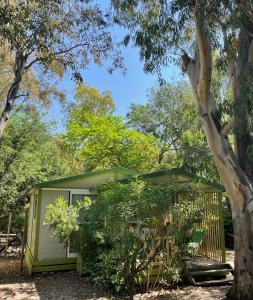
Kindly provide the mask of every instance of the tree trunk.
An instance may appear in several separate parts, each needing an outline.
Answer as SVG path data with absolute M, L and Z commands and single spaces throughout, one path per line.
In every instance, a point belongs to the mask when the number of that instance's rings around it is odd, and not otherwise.
M 205 1 L 196 1 L 195 13 L 196 29 L 196 44 L 195 55 L 193 59 L 186 54 L 183 55 L 183 70 L 188 74 L 196 99 L 205 134 L 217 168 L 222 182 L 228 195 L 231 207 L 233 220 L 235 244 L 235 269 L 234 274 L 235 280 L 228 296 L 230 299 L 243 300 L 253 299 L 253 187 L 251 181 L 251 174 L 245 166 L 239 164 L 243 158 L 243 154 L 239 160 L 231 146 L 227 137 L 229 131 L 235 124 L 233 120 L 224 126 L 221 125 L 217 115 L 216 102 L 211 92 L 212 68 L 212 52 L 210 39 L 205 16 Z M 237 142 L 241 142 L 240 137 L 237 137 Z M 248 142 L 243 140 L 243 145 Z M 245 117 L 241 114 L 240 118 Z M 237 89 L 239 88 L 236 81 Z M 243 106 L 244 110 L 248 109 Z M 246 153 L 242 151 L 241 154 Z
M 247 209 L 243 212 L 239 212 L 237 216 L 233 220 L 235 234 L 234 235 L 235 266 L 234 277 L 234 283 L 228 295 L 228 299 L 235 300 L 249 300 L 253 299 L 253 221 L 252 212 L 249 212 Z
M 226 137 L 223 136 L 216 123 L 211 112 L 208 112 L 202 119 L 206 136 L 217 168 L 221 179 L 228 194 L 232 212 L 234 232 L 235 265 L 233 286 L 228 296 L 230 298 L 228 299 L 245 300 L 253 299 L 253 194 L 251 182 L 249 180 L 246 173 L 241 169 L 237 159 Z M 211 93 L 208 97 L 212 97 Z
M 14 70 L 14 79 L 12 84 L 9 90 L 6 98 L 6 102 L 0 117 L 0 140 L 1 140 L 3 133 L 4 130 L 11 115 L 15 102 L 16 99 L 18 95 L 20 85 L 25 69 L 25 65 L 27 60 L 27 56 L 25 56 L 21 53 L 17 53 L 16 56 Z
M 133 300 L 134 299 L 135 285 L 134 280 L 130 275 L 127 279 L 127 289 L 129 297 L 129 300 Z

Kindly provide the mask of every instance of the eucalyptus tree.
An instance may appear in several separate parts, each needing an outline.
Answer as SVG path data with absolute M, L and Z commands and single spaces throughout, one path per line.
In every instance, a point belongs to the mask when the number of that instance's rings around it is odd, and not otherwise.
M 4 102 L 0 117 L 0 139 L 18 99 L 22 97 L 27 97 L 29 93 L 29 88 L 25 90 L 25 94 L 22 93 L 22 83 L 25 79 L 25 75 L 32 69 L 37 75 L 39 82 L 45 75 L 64 75 L 65 71 L 70 69 L 75 79 L 81 80 L 80 69 L 85 68 L 90 61 L 94 61 L 97 64 L 101 64 L 103 60 L 110 59 L 110 64 L 109 71 L 122 64 L 118 51 L 114 49 L 111 35 L 108 28 L 110 25 L 110 19 L 93 1 L 71 0 L 58 1 L 50 0 L 35 0 L 31 1 L 25 0 L 0 0 L 0 39 L 1 45 L 6 45 L 7 50 L 13 57 L 13 65 L 10 71 L 10 79 L 4 87 Z
M 104 116 L 108 116 L 112 114 L 115 110 L 115 103 L 113 99 L 110 91 L 105 91 L 101 94 L 99 90 L 84 83 L 80 83 L 76 86 L 75 97 L 75 101 L 71 106 L 72 111 L 75 107 L 76 107 L 83 111 L 84 114 L 93 114 L 97 116 L 98 117 L 104 115 Z
M 253 75 L 253 3 L 249 0 L 160 0 L 137 1 L 114 0 L 113 4 L 115 9 L 115 21 L 129 29 L 129 33 L 124 39 L 126 44 L 132 39 L 136 46 L 140 48 L 140 54 L 145 63 L 145 71 L 150 72 L 161 71 L 161 67 L 168 66 L 173 58 L 181 61 L 182 69 L 187 75 L 191 83 L 206 137 L 212 153 L 215 164 L 230 200 L 235 237 L 235 278 L 233 286 L 229 294 L 230 299 L 253 299 L 253 167 L 252 110 L 253 96 L 252 91 Z M 229 79 L 227 85 L 228 89 L 231 94 L 231 102 L 227 97 L 223 90 L 216 89 L 214 83 L 214 72 L 218 67 Z M 225 120 L 220 107 L 226 99 L 230 113 L 230 119 Z
M 129 112 L 127 113 L 128 125 L 138 130 L 144 134 L 152 133 L 156 137 L 157 145 L 159 149 L 159 154 L 157 158 L 158 162 L 160 168 L 167 167 L 182 167 L 203 177 L 207 177 L 210 180 L 217 179 L 217 172 L 211 157 L 211 153 L 205 138 L 197 112 L 191 87 L 186 81 L 180 81 L 176 83 L 168 83 L 156 88 L 153 88 L 149 91 L 147 104 L 131 104 Z

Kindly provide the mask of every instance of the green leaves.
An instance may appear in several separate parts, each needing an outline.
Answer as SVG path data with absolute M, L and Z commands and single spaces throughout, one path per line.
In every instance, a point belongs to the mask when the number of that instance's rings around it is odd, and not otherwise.
M 110 32 L 111 20 L 97 4 L 92 1 L 75 1 L 69 0 L 63 1 L 45 0 L 36 0 L 34 1 L 1 1 L 0 8 L 0 36 L 1 48 L 5 44 L 8 48 L 8 55 L 13 58 L 11 65 L 7 72 L 4 66 L 2 74 L 8 78 L 8 84 L 5 83 L 1 90 L 0 101 L 4 98 L 4 103 L 3 110 L 0 117 L 1 121 L 1 135 L 21 95 L 26 100 L 35 100 L 39 99 L 43 102 L 57 98 L 63 99 L 63 94 L 57 91 L 56 83 L 52 84 L 55 79 L 61 79 L 67 70 L 73 74 L 73 79 L 82 83 L 81 71 L 85 68 L 92 62 L 100 66 L 104 61 L 108 61 L 108 67 L 110 72 L 117 68 L 123 67 L 123 60 L 118 49 L 115 48 L 113 39 Z M 28 75 L 32 76 L 33 84 L 29 85 Z M 32 97 L 31 93 L 35 93 L 36 97 Z M 23 89 L 26 89 L 23 96 Z
M 0 212 L 7 210 L 20 210 L 27 201 L 26 194 L 33 184 L 57 177 L 63 175 L 69 174 L 71 171 L 70 165 L 63 156 L 57 144 L 55 139 L 51 137 L 47 128 L 48 124 L 47 125 L 40 120 L 40 116 L 36 112 L 27 114 L 19 112 L 9 123 L 7 129 L 4 134 L 0 146 Z
M 157 154 L 157 150 L 155 146 L 155 138 L 150 134 L 145 136 L 135 130 L 128 129 L 124 123 L 121 117 L 113 116 L 106 117 L 102 116 L 98 117 L 93 115 L 87 115 L 81 124 L 76 118 L 69 123 L 66 139 L 69 144 L 74 146 L 74 149 L 77 149 L 78 158 L 86 164 L 89 169 L 101 166 L 105 167 L 114 166 L 122 166 L 142 172 L 152 169 L 155 166 Z
M 169 185 L 159 185 L 137 179 L 133 179 L 126 183 L 114 182 L 106 185 L 100 189 L 97 199 L 91 205 L 86 215 L 86 223 L 83 224 L 81 237 L 83 246 L 82 256 L 86 267 L 94 271 L 95 266 L 97 267 L 93 275 L 100 284 L 102 283 L 119 291 L 126 290 L 131 293 L 131 284 L 142 283 L 142 277 L 152 260 L 148 261 L 148 257 L 160 255 L 166 255 L 166 250 L 163 245 L 158 243 L 158 236 L 163 241 L 168 239 L 175 254 L 171 263 L 166 262 L 163 283 L 172 286 L 180 280 L 182 263 L 181 258 L 187 251 L 193 227 L 202 220 L 201 209 L 194 206 L 194 200 L 199 195 L 188 188 L 180 188 L 171 180 Z M 96 250 L 89 251 L 91 246 Z M 173 270 L 174 276 L 170 274 Z M 100 236 L 99 241 L 96 239 Z
M 67 244 L 70 236 L 74 233 L 78 231 L 79 227 L 77 222 L 80 208 L 80 204 L 76 206 L 69 206 L 68 201 L 62 197 L 56 199 L 54 204 L 48 204 L 44 224 L 45 225 L 49 226 L 50 229 L 53 229 L 51 236 L 59 238 L 60 241 Z
M 80 103 L 73 105 L 68 122 L 65 140 L 73 154 L 83 165 L 84 169 L 93 169 L 99 167 L 121 166 L 138 171 L 144 172 L 155 168 L 158 154 L 158 149 L 155 144 L 155 137 L 149 133 L 145 135 L 136 130 L 129 129 L 124 122 L 122 117 L 112 115 L 114 108 L 114 104 L 113 100 L 108 92 L 101 94 L 97 90 L 86 85 L 78 85 L 76 96 Z
M 210 179 L 215 179 L 217 175 L 212 160 L 211 155 L 202 130 L 200 121 L 194 105 L 194 101 L 190 86 L 184 80 L 177 83 L 168 83 L 159 88 L 154 88 L 150 90 L 148 102 L 142 105 L 131 104 L 130 111 L 127 115 L 128 121 L 128 125 L 144 134 L 152 133 L 156 138 L 156 144 L 159 149 L 159 154 L 158 159 L 160 167 L 183 167 L 201 175 Z
M 69 206 L 66 200 L 61 197 L 47 207 L 46 219 L 45 223 L 53 230 L 53 235 L 67 242 L 74 232 L 79 232 L 80 248 L 85 274 L 91 276 L 97 283 L 102 284 L 119 292 L 126 291 L 131 294 L 136 284 L 141 284 L 148 266 L 157 255 L 161 257 L 167 255 L 165 241 L 170 242 L 174 254 L 173 259 L 165 262 L 164 267 L 165 271 L 159 280 L 170 287 L 178 283 L 181 277 L 182 259 L 192 248 L 188 247 L 190 241 L 193 228 L 202 221 L 202 210 L 194 202 L 199 196 L 189 188 L 181 188 L 171 179 L 170 184 L 160 185 L 134 178 L 126 183 L 118 182 L 112 182 L 101 187 L 96 199 L 92 201 L 86 198 L 76 206 Z

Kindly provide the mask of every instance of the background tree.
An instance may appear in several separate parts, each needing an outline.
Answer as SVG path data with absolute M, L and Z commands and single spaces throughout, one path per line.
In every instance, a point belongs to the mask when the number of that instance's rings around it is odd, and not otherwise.
M 115 8 L 116 21 L 130 30 L 125 39 L 126 44 L 131 38 L 140 51 L 141 58 L 145 61 L 145 70 L 149 72 L 159 72 L 163 66 L 168 66 L 172 59 L 181 57 L 182 69 L 187 75 L 191 83 L 206 137 L 212 153 L 214 161 L 229 198 L 232 212 L 235 242 L 235 280 L 229 295 L 230 299 L 253 299 L 253 249 L 252 245 L 253 235 L 253 191 L 252 184 L 253 180 L 252 139 L 252 74 L 253 62 L 252 58 L 253 40 L 253 8 L 252 1 L 247 0 L 243 1 L 235 0 L 226 1 L 206 0 L 183 1 L 179 0 L 161 1 L 157 0 L 143 1 L 128 1 L 114 0 L 113 4 Z M 214 88 L 213 71 L 218 66 L 229 77 L 228 86 L 232 94 L 230 107 L 231 119 L 225 122 L 218 105 L 220 100 L 227 100 L 223 90 L 219 90 L 219 98 Z M 235 139 L 234 147 L 230 142 L 229 133 L 234 133 Z M 214 54 L 218 55 L 217 64 L 213 58 Z
M 150 90 L 149 97 L 146 104 L 132 104 L 127 115 L 128 121 L 128 125 L 138 130 L 144 134 L 152 133 L 156 137 L 159 150 L 158 162 L 160 168 L 167 167 L 182 167 L 203 177 L 208 177 L 208 179 L 217 179 L 217 174 L 216 169 L 212 160 L 210 151 L 203 132 L 201 129 L 201 124 L 197 113 L 191 88 L 187 82 L 182 81 L 180 82 L 163 85 L 159 88 L 154 88 Z
M 49 77 L 56 75 L 63 75 L 66 70 L 70 69 L 75 79 L 81 79 L 79 70 L 86 67 L 91 60 L 100 65 L 103 59 L 111 58 L 112 63 L 109 71 L 122 64 L 117 52 L 113 48 L 112 38 L 108 29 L 110 22 L 109 18 L 104 14 L 98 6 L 90 1 L 55 1 L 51 0 L 47 1 L 38 0 L 36 1 L 1 1 L 0 6 L 0 39 L 1 45 L 6 45 L 7 51 L 13 58 L 13 64 L 8 84 L 4 89 L 4 103 L 0 118 L 0 140 L 7 122 L 10 117 L 16 102 L 21 96 L 21 86 L 25 76 L 26 76 L 32 67 L 38 81 L 43 76 Z
M 158 150 L 155 144 L 155 138 L 150 134 L 144 135 L 136 130 L 129 129 L 124 123 L 122 118 L 118 116 L 102 116 L 98 117 L 93 114 L 88 115 L 82 113 L 79 109 L 75 109 L 72 113 L 67 128 L 65 140 L 71 151 L 83 166 L 83 169 L 88 170 L 94 169 L 100 167 L 106 168 L 104 167 L 120 166 L 141 172 L 145 172 L 154 169 L 156 165 Z
M 48 124 L 42 122 L 38 113 L 34 112 L 29 114 L 20 112 L 9 122 L 0 145 L 0 214 L 3 215 L 8 211 L 17 211 L 22 210 L 27 201 L 26 194 L 33 184 L 51 179 L 72 173 L 71 166 L 63 156 L 60 150 L 51 135 L 48 129 Z
M 40 76 L 39 71 L 36 76 L 36 71 L 31 68 L 24 74 L 19 90 L 19 97 L 16 98 L 15 104 L 14 111 L 21 109 L 25 106 L 31 109 L 34 105 L 43 107 L 47 107 L 53 101 L 57 100 L 63 103 L 65 99 L 65 96 L 57 87 L 58 80 L 63 76 L 63 70 L 58 69 L 58 76 Z M 4 43 L 0 48 L 0 74 L 1 78 L 0 87 L 0 104 L 2 109 L 5 105 L 6 99 L 6 94 L 13 81 L 13 67 L 15 63 L 15 59 L 14 54 L 9 47 L 8 43 Z
M 115 103 L 109 91 L 104 91 L 106 92 L 101 93 L 95 88 L 91 87 L 84 83 L 81 83 L 76 86 L 75 97 L 76 102 L 72 103 L 70 107 L 72 110 L 76 108 L 77 109 L 84 114 L 93 114 L 96 116 L 106 116 L 110 115 L 114 112 L 115 108 Z
M 79 164 L 82 170 L 91 170 L 100 167 L 104 167 L 121 166 L 138 171 L 143 172 L 154 169 L 157 164 L 156 160 L 158 149 L 155 143 L 155 137 L 151 134 L 143 134 L 136 130 L 130 129 L 124 122 L 123 118 L 118 116 L 113 115 L 115 104 L 109 91 L 101 93 L 96 89 L 82 83 L 77 86 L 75 96 L 76 102 L 71 104 L 69 107 L 67 125 L 67 131 L 65 137 L 65 141 L 70 153 Z

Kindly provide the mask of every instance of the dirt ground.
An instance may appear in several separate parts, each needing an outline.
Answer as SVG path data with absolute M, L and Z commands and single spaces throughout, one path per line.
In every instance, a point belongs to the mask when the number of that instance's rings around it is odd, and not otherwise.
M 19 267 L 19 261 L 13 258 L 13 263 L 10 262 L 11 258 L 5 260 L 1 257 L 0 262 L 0 299 L 3 300 L 84 300 L 97 300 L 120 299 L 125 299 L 123 298 L 113 297 L 107 294 L 96 286 L 96 287 L 87 279 L 79 277 L 77 273 L 73 271 L 69 272 L 61 272 L 53 274 L 42 274 L 31 277 L 19 277 L 17 272 L 15 273 Z M 205 287 L 205 288 L 189 286 L 184 286 L 174 290 L 169 290 L 152 291 L 148 293 L 135 295 L 135 300 L 154 300 L 152 299 L 161 300 L 214 300 L 223 299 L 229 289 L 229 286 L 213 287 Z M 231 251 L 227 253 L 227 261 L 233 264 L 233 252 Z
M 123 299 L 124 298 L 113 297 L 100 290 L 88 281 L 83 278 L 81 278 L 74 272 L 68 272 L 64 273 L 58 273 L 54 275 L 38 276 L 30 278 L 4 279 L 0 279 L 0 300 L 24 300 L 28 299 L 33 300 L 83 300 L 81 299 L 90 300 L 94 300 Z M 192 299 L 196 300 L 223 299 L 229 288 L 228 286 L 216 287 L 200 288 L 189 286 L 181 287 L 176 290 L 168 291 L 164 290 L 158 291 L 152 291 L 149 293 L 135 295 L 135 300 L 153 299 L 160 300 L 187 300 Z

